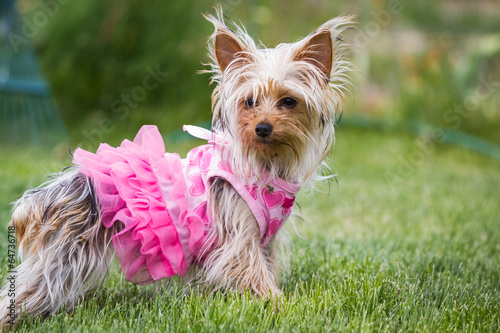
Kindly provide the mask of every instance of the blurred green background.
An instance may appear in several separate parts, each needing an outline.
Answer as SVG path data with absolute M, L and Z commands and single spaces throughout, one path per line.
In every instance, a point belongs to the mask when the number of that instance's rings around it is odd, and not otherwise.
M 352 116 L 362 116 L 382 123 L 393 124 L 422 121 L 441 128 L 452 128 L 500 144 L 500 2 L 494 0 L 472 1 L 410 1 L 406 0 L 336 1 L 311 0 L 303 1 L 258 1 L 224 0 L 220 2 L 204 1 L 180 1 L 86 0 L 22 0 L 17 3 L 25 24 L 32 24 L 35 31 L 29 40 L 35 47 L 42 69 L 49 81 L 74 145 L 81 144 L 91 150 L 102 140 L 117 145 L 124 137 L 131 138 L 142 124 L 156 124 L 164 132 L 179 130 L 184 123 L 194 124 L 210 120 L 210 96 L 209 75 L 196 73 L 207 62 L 206 43 L 213 26 L 202 18 L 201 13 L 212 12 L 215 4 L 220 3 L 231 20 L 244 23 L 250 35 L 270 48 L 281 42 L 293 42 L 308 34 L 325 21 L 340 14 L 356 14 L 359 25 L 347 38 L 356 70 L 352 75 L 354 86 L 344 109 L 344 119 L 347 124 Z M 154 71 L 161 74 L 157 85 L 151 89 L 144 89 L 144 79 Z M 45 24 L 37 23 L 44 12 L 49 18 Z
M 98 295 L 78 305 L 73 315 L 61 312 L 47 320 L 22 320 L 20 331 L 102 331 L 103 326 L 110 331 L 267 331 L 273 328 L 277 331 L 436 331 L 498 331 L 500 299 L 499 285 L 500 209 L 498 202 L 500 183 L 500 160 L 444 143 L 438 134 L 448 130 L 448 142 L 456 135 L 457 141 L 471 141 L 471 136 L 490 142 L 489 151 L 500 146 L 500 0 L 469 1 L 393 0 L 362 1 L 352 0 L 262 1 L 220 0 L 228 18 L 245 25 L 250 35 L 271 47 L 279 43 L 298 40 L 335 15 L 356 13 L 358 24 L 346 37 L 356 69 L 351 75 L 353 83 L 336 136 L 338 140 L 329 166 L 340 175 L 328 194 L 308 195 L 304 190 L 299 197 L 306 221 L 288 226 L 295 245 L 290 249 L 291 266 L 281 274 L 284 299 L 281 313 L 227 293 L 214 297 L 171 297 L 167 303 L 162 293 L 152 296 L 129 284 L 115 271 Z M 209 75 L 197 73 L 208 60 L 205 43 L 214 29 L 200 14 L 213 11 L 213 1 L 54 0 L 18 0 L 18 6 L 26 44 L 32 45 L 43 73 L 50 84 L 70 139 L 47 145 L 49 152 L 32 144 L 20 149 L 2 129 L 14 128 L 15 111 L 31 118 L 31 126 L 18 131 L 18 143 L 40 123 L 38 116 L 23 109 L 33 97 L 11 104 L 9 95 L 1 94 L 6 49 L 0 44 L 0 196 L 0 272 L 8 271 L 6 225 L 11 216 L 11 203 L 27 189 L 43 182 L 43 173 L 58 171 L 72 162 L 67 148 L 81 146 L 93 152 L 101 141 L 117 146 L 124 138 L 132 139 L 142 124 L 156 124 L 165 136 L 167 149 L 184 155 L 196 142 L 172 140 L 183 124 L 201 124 L 211 119 Z M 13 144 L 1 142 L 6 136 Z M 327 192 L 327 184 L 318 188 Z M 3 27 L 0 21 L 0 42 Z

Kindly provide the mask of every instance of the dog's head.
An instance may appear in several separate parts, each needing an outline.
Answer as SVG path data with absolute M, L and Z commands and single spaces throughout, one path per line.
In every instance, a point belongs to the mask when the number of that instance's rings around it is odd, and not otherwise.
M 232 161 L 235 171 L 243 175 L 253 174 L 258 175 L 264 170 L 287 181 L 299 180 L 304 181 L 314 178 L 324 159 L 329 153 L 334 141 L 334 120 L 344 98 L 344 89 L 349 85 L 346 74 L 350 68 L 350 63 L 344 59 L 341 34 L 352 22 L 350 17 L 338 17 L 325 23 L 307 37 L 295 43 L 281 44 L 274 48 L 259 47 L 243 28 L 235 26 L 235 32 L 226 26 L 223 19 L 222 11 L 218 8 L 216 17 L 209 14 L 205 17 L 215 25 L 215 31 L 209 45 L 212 78 L 217 84 L 212 97 L 213 119 L 213 130 L 229 138 Z

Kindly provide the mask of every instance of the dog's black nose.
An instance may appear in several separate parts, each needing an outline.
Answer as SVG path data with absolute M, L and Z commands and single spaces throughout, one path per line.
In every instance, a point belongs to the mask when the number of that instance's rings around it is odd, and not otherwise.
M 271 124 L 267 123 L 259 123 L 255 128 L 255 132 L 259 137 L 264 138 L 268 136 L 272 133 L 273 129 L 273 127 Z

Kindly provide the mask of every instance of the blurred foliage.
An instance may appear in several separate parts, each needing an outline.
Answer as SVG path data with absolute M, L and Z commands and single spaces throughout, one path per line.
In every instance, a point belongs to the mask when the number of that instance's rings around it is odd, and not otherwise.
M 151 1 L 146 5 L 136 1 L 111 1 L 89 0 L 84 2 L 73 1 L 61 6 L 58 14 L 54 16 L 37 39 L 37 46 L 45 69 L 64 115 L 72 127 L 79 128 L 83 123 L 88 127 L 99 126 L 101 119 L 108 119 L 115 124 L 123 120 L 127 122 L 155 122 L 168 115 L 182 114 L 184 119 L 196 121 L 210 116 L 210 88 L 206 77 L 197 76 L 195 71 L 202 68 L 200 61 L 204 59 L 206 37 L 210 34 L 209 25 L 201 17 L 200 13 L 206 10 L 192 1 Z M 151 71 L 159 75 L 158 83 L 151 77 Z M 145 84 L 156 88 L 146 90 Z
M 359 114 L 395 121 L 419 120 L 443 127 L 450 127 L 500 143 L 500 4 L 496 0 L 466 1 L 399 0 L 345 1 L 308 0 L 304 1 L 258 1 L 222 0 L 221 4 L 229 18 L 244 23 L 249 33 L 271 47 L 282 41 L 290 42 L 306 35 L 326 20 L 343 13 L 357 15 L 358 26 L 348 39 L 352 46 L 352 57 L 358 70 L 352 75 L 354 84 L 344 115 Z M 104 131 L 107 137 L 123 137 L 123 131 L 135 130 L 143 123 L 155 123 L 165 130 L 178 129 L 182 123 L 194 123 L 210 120 L 210 97 L 209 76 L 196 74 L 207 60 L 206 41 L 212 32 L 212 26 L 202 18 L 201 13 L 212 12 L 216 2 L 182 1 L 159 1 L 107 0 L 67 1 L 59 6 L 53 15 L 46 9 L 57 0 L 23 0 L 20 5 L 27 21 L 34 20 L 37 13 L 46 12 L 50 19 L 39 30 L 34 40 L 45 70 L 75 141 L 86 140 L 85 129 L 102 127 L 103 118 L 113 124 L 112 130 Z M 116 107 L 128 106 L 123 97 L 139 91 L 150 68 L 169 73 L 157 88 L 150 90 L 125 114 Z

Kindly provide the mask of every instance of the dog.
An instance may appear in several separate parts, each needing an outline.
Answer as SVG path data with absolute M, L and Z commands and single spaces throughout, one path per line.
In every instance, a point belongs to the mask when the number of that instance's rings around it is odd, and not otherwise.
M 268 299 L 280 297 L 279 281 L 280 265 L 276 255 L 281 227 L 292 214 L 296 195 L 301 188 L 312 188 L 317 181 L 324 180 L 325 160 L 330 154 L 334 141 L 334 126 L 350 83 L 348 74 L 352 66 L 347 59 L 342 34 L 353 25 L 352 17 L 342 16 L 329 20 L 304 39 L 270 49 L 256 44 L 243 28 L 235 24 L 233 31 L 225 24 L 222 10 L 217 7 L 215 15 L 204 15 L 216 28 L 209 42 L 210 63 L 204 72 L 210 73 L 216 86 L 212 96 L 212 126 L 211 131 L 192 126 L 185 126 L 186 132 L 209 142 L 190 151 L 184 160 L 174 153 L 166 153 L 162 138 L 156 126 L 144 126 L 133 141 L 126 140 L 117 148 L 103 143 L 95 154 L 81 149 L 74 151 L 73 165 L 39 188 L 29 190 L 15 203 L 9 229 L 15 231 L 21 263 L 6 279 L 0 294 L 0 318 L 2 325 L 15 324 L 21 313 L 36 316 L 53 314 L 62 307 L 71 308 L 84 295 L 100 286 L 107 274 L 112 259 L 116 255 L 127 280 L 137 284 L 147 284 L 177 275 L 184 276 L 193 269 L 205 285 L 215 290 L 224 289 L 242 292 L 248 290 L 256 297 Z

